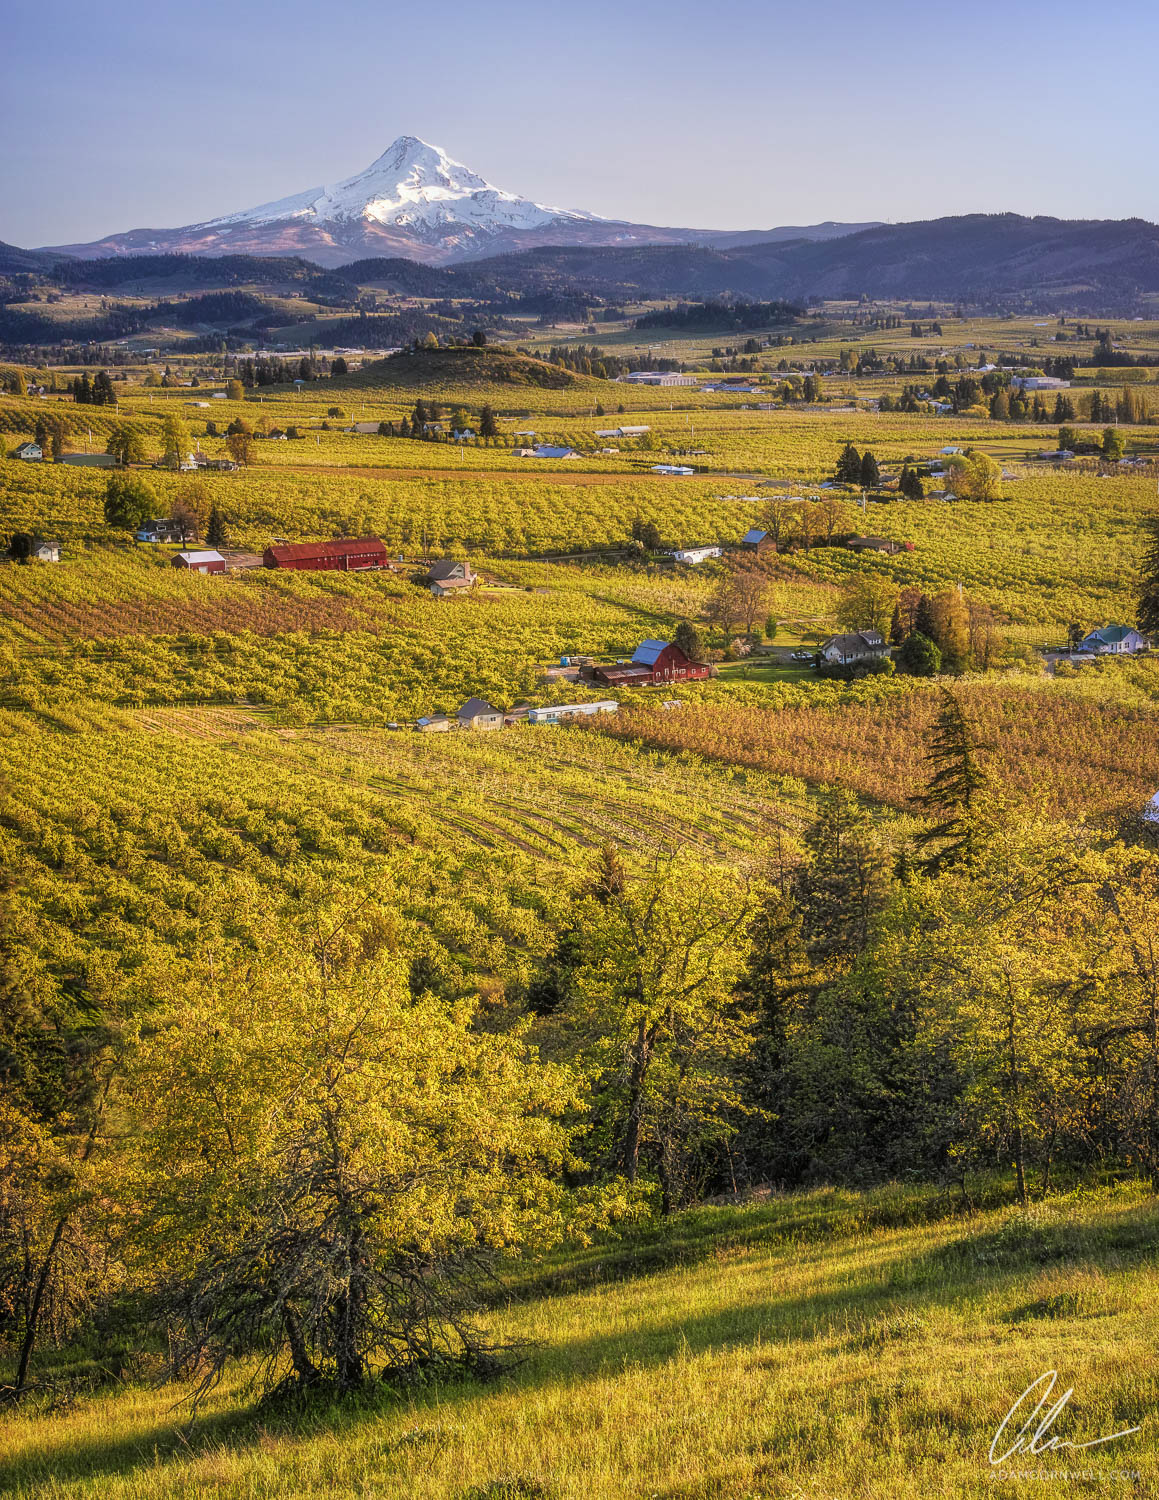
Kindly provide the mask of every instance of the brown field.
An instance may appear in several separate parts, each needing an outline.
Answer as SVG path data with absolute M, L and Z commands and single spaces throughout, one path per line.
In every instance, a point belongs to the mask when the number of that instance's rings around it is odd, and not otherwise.
M 703 704 L 674 713 L 650 707 L 626 707 L 614 719 L 582 727 L 657 748 L 801 778 L 815 785 L 840 785 L 885 805 L 902 810 L 930 774 L 924 760 L 928 730 L 940 704 L 936 692 L 924 689 L 873 704 L 845 704 L 836 708 L 788 707 L 774 711 L 749 705 Z M 986 760 L 1002 793 L 1015 803 L 1044 817 L 1097 818 L 1137 812 L 1159 783 L 1159 716 L 1151 709 L 1073 696 L 1055 686 L 1037 688 L 1005 683 L 993 686 L 972 684 L 957 689 L 987 745 Z

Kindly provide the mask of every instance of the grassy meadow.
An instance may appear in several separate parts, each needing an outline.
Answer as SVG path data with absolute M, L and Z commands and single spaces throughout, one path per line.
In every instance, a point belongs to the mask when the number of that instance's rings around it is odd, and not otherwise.
M 485 1317 L 497 1335 L 529 1341 L 522 1365 L 494 1387 L 447 1386 L 315 1413 L 302 1425 L 275 1408 L 254 1410 L 243 1370 L 212 1393 L 194 1424 L 178 1389 L 130 1374 L 112 1390 L 29 1408 L 7 1424 L 0 1480 L 10 1495 L 153 1500 L 171 1496 L 371 1495 L 411 1500 L 640 1500 L 749 1500 L 753 1497 L 960 1497 L 1043 1492 L 1034 1470 L 1090 1470 L 1092 1478 L 1050 1482 L 1051 1494 L 1150 1493 L 1155 1480 L 1152 1422 L 1159 1391 L 1152 1351 L 1159 1328 L 1156 1207 L 1141 1191 L 1123 1187 L 1060 1195 L 1025 1212 L 991 1205 L 968 1214 L 950 1198 L 902 1188 L 864 1193 L 823 1189 L 746 1207 L 695 1210 L 666 1228 L 518 1273 Z M 989 1451 L 1002 1418 L 1030 1383 L 1052 1368 L 1075 1394 L 1052 1434 L 1076 1442 L 1143 1423 L 1143 1432 L 1094 1450 L 990 1462 Z

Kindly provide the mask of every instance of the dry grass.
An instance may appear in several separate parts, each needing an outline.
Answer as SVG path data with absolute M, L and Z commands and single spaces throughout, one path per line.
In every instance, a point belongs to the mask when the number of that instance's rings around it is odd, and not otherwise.
M 498 1330 L 538 1342 L 528 1362 L 497 1386 L 450 1386 L 347 1411 L 320 1411 L 299 1427 L 255 1413 L 240 1382 L 220 1391 L 188 1437 L 177 1391 L 130 1385 L 49 1413 L 29 1411 L 8 1421 L 0 1484 L 18 1497 L 102 1495 L 102 1500 L 154 1500 L 171 1496 L 373 1496 L 444 1500 L 511 1496 L 598 1500 L 743 1500 L 749 1496 L 968 1497 L 994 1493 L 987 1446 L 1012 1401 L 1044 1370 L 1055 1369 L 1076 1394 L 1053 1432 L 1076 1441 L 1142 1422 L 1142 1434 L 1070 1457 L 1071 1467 L 1140 1470 L 1143 1479 L 1127 1493 L 1152 1494 L 1159 1381 L 1152 1355 L 1159 1322 L 1155 1204 L 1133 1186 L 1021 1212 L 1000 1208 L 963 1220 L 927 1194 L 889 1190 L 862 1196 L 822 1190 L 754 1208 L 701 1210 L 625 1253 L 605 1249 L 556 1268 L 580 1287 L 551 1295 L 529 1283 L 522 1298 L 491 1318 Z M 1011 1494 L 1041 1493 L 1041 1485 L 1011 1485 Z M 1086 1493 L 1062 1480 L 1052 1494 Z

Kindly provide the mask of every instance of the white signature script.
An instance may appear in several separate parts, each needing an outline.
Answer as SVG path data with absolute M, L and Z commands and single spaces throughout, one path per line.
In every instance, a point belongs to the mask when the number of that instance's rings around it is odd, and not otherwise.
M 1049 1370 L 1029 1385 L 1013 1404 L 995 1434 L 989 1450 L 990 1465 L 1000 1465 L 1016 1453 L 1035 1454 L 1064 1449 L 1080 1450 L 1108 1443 L 1140 1431 L 1141 1425 L 1083 1442 L 1074 1442 L 1046 1435 L 1073 1395 L 1073 1386 L 1055 1400 L 1051 1399 L 1058 1380 L 1058 1371 Z M 1005 1435 L 1009 1439 L 1014 1421 L 1023 1417 L 1029 1399 L 1037 1393 L 1037 1403 L 1023 1422 L 1011 1444 L 1000 1453 L 996 1452 Z

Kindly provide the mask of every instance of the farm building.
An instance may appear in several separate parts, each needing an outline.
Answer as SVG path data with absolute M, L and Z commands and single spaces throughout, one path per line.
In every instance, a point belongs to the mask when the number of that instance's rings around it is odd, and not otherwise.
M 9 545 L 4 554 L 14 562 L 23 563 L 41 562 L 50 563 L 60 563 L 62 552 L 62 544 L 54 540 L 46 540 L 35 534 L 24 532 L 16 532 L 11 535 Z
M 599 700 L 592 702 L 577 704 L 557 705 L 530 709 L 527 714 L 528 721 L 532 723 L 555 724 L 570 718 L 589 716 L 605 713 L 614 713 L 618 711 L 618 703 L 614 700 Z
M 438 714 L 430 716 L 425 716 L 417 720 L 415 727 L 417 732 L 445 732 L 458 727 L 457 721 L 450 719 L 447 715 Z
M 741 546 L 745 549 L 759 554 L 768 551 L 777 551 L 777 544 L 771 534 L 760 528 L 750 528 L 741 540 Z
M 692 467 L 667 464 L 660 464 L 651 467 L 650 472 L 674 476 L 691 476 L 695 472 Z
M 674 550 L 673 556 L 675 561 L 691 565 L 696 565 L 710 558 L 722 556 L 722 550 L 720 546 L 711 545 Z
M 635 371 L 616 377 L 621 383 L 654 386 L 673 386 L 690 387 L 695 384 L 695 377 L 666 371 Z
M 902 543 L 892 539 L 876 536 L 852 536 L 846 540 L 846 545 L 849 549 L 859 552 L 871 551 L 891 555 L 897 554 L 903 550 L 913 550 L 913 543 Z
M 215 550 L 190 550 L 177 553 L 172 560 L 172 565 L 176 568 L 206 574 L 217 574 L 224 573 L 226 569 L 226 561 L 222 554 Z
M 79 467 L 102 468 L 114 468 L 118 466 L 118 462 L 115 457 L 106 454 L 64 453 L 59 460 L 62 464 Z
M 457 716 L 460 727 L 470 730 L 490 730 L 503 728 L 504 713 L 485 700 L 471 696 L 460 709 Z
M 447 597 L 472 587 L 476 581 L 476 577 L 467 562 L 450 559 L 444 559 L 432 564 L 428 574 L 429 584 L 432 595 L 437 598 Z
M 825 662 L 847 665 L 883 658 L 889 654 L 889 648 L 880 632 L 876 630 L 834 635 L 823 643 L 820 653 Z
M 612 686 L 648 686 L 677 681 L 706 678 L 712 675 L 712 668 L 704 664 L 691 661 L 676 644 L 650 639 L 642 642 L 637 648 L 630 662 L 582 669 L 582 675 Z
M 578 457 L 576 450 L 569 446 L 561 446 L 542 444 L 531 450 L 531 457 L 547 459 L 560 459 Z
M 1155 824 L 1159 824 L 1159 790 L 1151 797 L 1142 814 L 1144 821 Z
M 1102 654 L 1131 654 L 1147 649 L 1147 641 L 1141 633 L 1133 627 L 1109 624 L 1101 629 L 1092 630 L 1084 637 L 1079 646 L 1080 651 Z
M 42 461 L 44 457 L 43 447 L 34 441 L 27 441 L 19 445 L 13 450 L 12 457 L 26 461 Z
M 145 522 L 135 534 L 135 541 L 139 543 L 165 543 L 185 542 L 187 530 L 179 522 L 165 518 L 157 518 Z
M 386 548 L 380 539 L 372 536 L 355 539 L 342 538 L 333 541 L 271 546 L 264 549 L 263 562 L 265 567 L 297 570 L 323 570 L 354 571 L 383 568 L 388 564 Z

